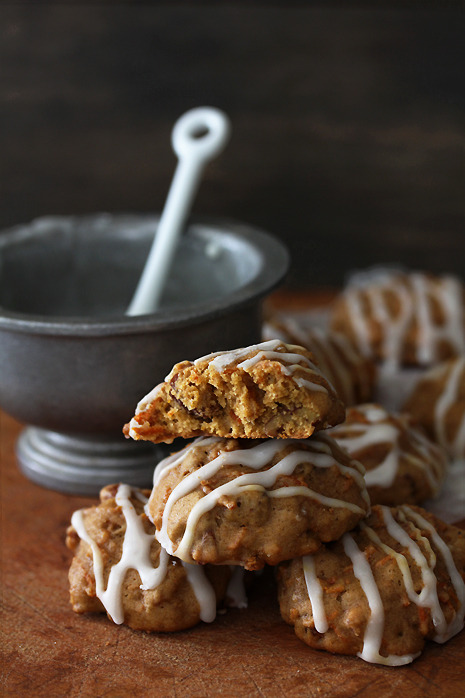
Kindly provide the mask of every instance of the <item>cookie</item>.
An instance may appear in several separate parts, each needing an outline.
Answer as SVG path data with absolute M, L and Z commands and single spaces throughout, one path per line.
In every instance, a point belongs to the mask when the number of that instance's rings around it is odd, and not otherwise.
M 200 438 L 160 463 L 155 472 L 153 490 L 146 510 L 157 529 L 157 538 L 168 552 L 188 562 L 220 564 L 235 563 L 251 570 L 261 569 L 265 564 L 275 565 L 282 560 L 315 551 L 323 542 L 338 538 L 365 516 L 369 508 L 362 467 L 350 459 L 329 436 L 318 434 L 307 440 L 241 440 L 212 437 Z
M 335 653 L 359 656 L 367 662 L 396 666 L 409 663 L 420 654 L 427 639 L 443 643 L 460 631 L 464 624 L 465 596 L 465 532 L 453 526 L 444 524 L 432 515 L 415 506 L 392 508 L 376 505 L 369 517 L 352 532 L 344 534 L 341 540 L 327 545 L 316 553 L 280 565 L 278 572 L 279 603 L 283 619 L 293 626 L 298 637 L 311 647 Z
M 336 424 L 344 418 L 344 406 L 327 380 L 315 365 L 312 355 L 303 347 L 287 345 L 279 340 L 270 341 L 229 352 L 219 352 L 200 358 L 193 362 L 187 361 L 176 364 L 166 379 L 141 401 L 132 420 L 124 429 L 125 433 L 135 439 L 171 443 L 175 437 L 191 438 L 205 434 L 235 438 L 308 438 L 314 431 Z
M 371 270 L 355 276 L 335 302 L 331 312 L 330 326 L 332 330 L 341 332 L 357 345 L 364 356 L 372 357 L 394 368 L 401 366 L 429 366 L 465 352 L 465 287 L 458 279 L 448 276 L 440 277 L 418 272 L 407 273 L 395 270 Z
M 411 394 L 407 399 L 403 407 L 404 411 L 410 414 L 415 421 L 422 426 L 430 437 L 444 448 L 451 458 L 465 458 L 465 357 L 461 356 L 443 363 L 425 372 L 416 384 Z
M 320 328 L 305 328 L 293 319 L 277 319 L 269 318 L 263 328 L 264 340 L 275 336 L 287 343 L 302 345 L 312 353 L 319 368 L 329 381 L 345 405 L 349 406 L 373 400 L 376 378 L 376 371 L 375 362 L 371 359 L 362 355 L 358 348 L 343 335 L 335 332 L 326 331 Z
M 75 554 L 69 571 L 70 599 L 74 611 L 78 613 L 92 612 L 99 613 L 105 612 L 117 624 L 125 624 L 136 630 L 166 632 L 190 628 L 201 621 L 210 622 L 214 620 L 218 601 L 225 596 L 231 572 L 228 567 L 205 568 L 195 565 L 189 565 L 171 557 L 163 550 L 154 535 L 155 529 L 143 511 L 149 492 L 122 484 L 107 486 L 100 492 L 100 505 L 75 512 L 67 532 L 67 545 Z
M 368 403 L 349 408 L 346 412 L 346 421 L 330 430 L 331 435 L 352 457 L 360 462 L 366 470 L 365 479 L 372 504 L 396 505 L 406 503 L 418 504 L 438 494 L 447 472 L 448 460 L 445 451 L 430 440 L 420 429 L 413 426 L 406 415 L 392 414 L 379 404 Z

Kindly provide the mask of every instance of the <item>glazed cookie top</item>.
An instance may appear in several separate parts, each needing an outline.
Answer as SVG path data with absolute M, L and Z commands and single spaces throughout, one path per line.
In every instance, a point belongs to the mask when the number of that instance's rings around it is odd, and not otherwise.
M 249 569 L 260 569 L 265 563 L 273 564 L 298 554 L 297 550 L 315 550 L 323 540 L 335 539 L 354 526 L 369 511 L 369 502 L 363 477 L 363 468 L 348 457 L 333 440 L 319 433 L 308 440 L 268 440 L 262 441 L 223 439 L 218 437 L 201 437 L 160 463 L 155 471 L 154 484 L 147 511 L 157 529 L 157 538 L 168 552 L 187 561 L 240 564 Z
M 105 610 L 116 624 L 123 623 L 146 630 L 174 630 L 186 627 L 186 617 L 163 619 L 163 613 L 169 616 L 171 612 L 169 608 L 171 601 L 175 610 L 179 602 L 170 598 L 174 587 L 187 583 L 185 599 L 190 595 L 193 608 L 187 610 L 185 615 L 192 614 L 195 622 L 187 622 L 187 628 L 199 620 L 210 622 L 216 617 L 217 600 L 214 588 L 207 577 L 204 568 L 174 560 L 160 545 L 154 536 L 155 530 L 144 511 L 150 492 L 124 484 L 107 486 L 101 490 L 99 506 L 78 510 L 73 514 L 67 534 L 67 546 L 76 554 L 73 563 L 90 555 L 91 569 L 82 573 L 80 563 L 70 569 L 71 597 L 74 609 L 79 612 L 90 610 Z M 87 607 L 83 583 L 88 584 L 89 575 L 93 576 L 92 590 L 88 596 L 97 598 L 101 604 L 101 609 L 91 604 Z M 150 608 L 159 605 L 162 600 L 162 617 L 150 618 Z M 135 571 L 139 577 L 132 589 L 127 576 L 131 571 Z M 126 620 L 132 613 L 134 622 Z M 145 602 L 140 601 L 145 594 Z M 131 609 L 131 601 L 136 608 Z
M 286 344 L 277 339 L 240 349 L 214 353 L 200 358 L 193 362 L 185 361 L 175 365 L 163 383 L 155 387 L 138 405 L 135 415 L 124 431 L 132 438 L 171 443 L 175 437 L 191 438 L 204 434 L 236 438 L 307 438 L 315 431 L 339 423 L 344 417 L 344 407 L 331 384 L 315 364 L 312 354 L 303 347 Z
M 427 366 L 465 352 L 465 287 L 457 278 L 449 276 L 438 277 L 428 274 L 416 272 L 408 273 L 395 270 L 379 270 L 375 269 L 355 275 L 345 290 L 336 301 L 332 310 L 331 327 L 349 336 L 357 345 L 363 354 L 384 362 L 389 366 L 395 368 L 401 365 L 416 365 Z
M 321 371 L 331 382 L 343 402 L 347 405 L 351 405 L 369 401 L 373 398 L 376 374 L 375 362 L 361 353 L 357 346 L 341 333 L 328 331 L 316 327 L 308 328 L 301 326 L 295 319 L 271 318 L 265 324 L 263 330 L 264 339 L 278 337 L 285 342 L 304 346 L 312 353 Z
M 465 357 L 461 356 L 445 362 L 425 372 L 416 384 L 411 394 L 405 403 L 403 409 L 417 422 L 423 427 L 431 438 L 441 445 L 452 458 L 465 458 Z
M 465 533 L 454 526 L 448 526 L 429 513 L 417 507 L 404 505 L 393 509 L 376 505 L 369 517 L 335 543 L 330 544 L 320 551 L 302 559 L 307 601 L 303 598 L 300 610 L 294 608 L 293 619 L 306 612 L 310 600 L 310 611 L 316 633 L 305 634 L 309 644 L 345 654 L 356 654 L 367 662 L 396 666 L 410 663 L 419 653 L 426 637 L 442 644 L 463 629 L 465 608 Z M 283 571 L 282 603 L 285 615 L 292 613 L 291 608 L 297 598 L 289 568 Z M 295 565 L 293 572 L 301 573 Z
M 420 429 L 413 426 L 406 415 L 392 414 L 379 404 L 368 403 L 347 409 L 345 422 L 331 429 L 330 434 L 351 456 L 362 463 L 366 470 L 365 479 L 372 503 L 393 505 L 405 503 L 419 503 L 436 495 L 439 491 L 447 471 L 448 461 L 444 450 L 432 442 Z

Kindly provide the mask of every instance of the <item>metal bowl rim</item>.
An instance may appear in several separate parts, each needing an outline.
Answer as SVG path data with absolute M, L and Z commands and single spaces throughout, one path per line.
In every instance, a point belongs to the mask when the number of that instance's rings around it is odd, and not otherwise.
M 289 269 L 290 259 L 289 251 L 279 239 L 270 233 L 250 224 L 228 219 L 203 217 L 193 219 L 190 223 L 194 225 L 202 225 L 231 233 L 251 244 L 262 257 L 262 263 L 259 271 L 253 279 L 237 289 L 213 302 L 203 303 L 185 310 L 169 310 L 151 314 L 138 316 L 84 317 L 50 317 L 9 311 L 0 306 L 0 330 L 4 330 L 39 335 L 93 336 L 130 335 L 152 332 L 163 332 L 189 325 L 200 324 L 213 319 L 226 311 L 233 311 L 266 295 L 274 289 L 284 278 Z M 93 218 L 97 215 L 119 218 L 130 217 L 146 220 L 159 218 L 158 214 L 102 214 L 75 216 L 47 216 L 33 221 L 29 224 L 19 225 L 2 232 L 11 239 L 26 228 L 46 220 L 55 221 L 73 220 L 83 221 L 87 218 Z M 0 235 L 0 246 L 5 238 Z

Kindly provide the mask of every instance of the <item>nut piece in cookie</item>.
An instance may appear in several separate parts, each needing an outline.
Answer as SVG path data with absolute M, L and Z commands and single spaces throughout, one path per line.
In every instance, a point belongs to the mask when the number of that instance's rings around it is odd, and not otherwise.
M 465 458 L 465 357 L 461 356 L 443 363 L 424 373 L 415 386 L 403 407 L 404 411 L 410 414 L 415 421 L 423 427 L 432 440 L 441 445 L 452 458 Z
M 440 277 L 418 272 L 407 273 L 399 270 L 371 269 L 353 276 L 345 290 L 334 303 L 331 315 L 331 329 L 342 333 L 357 345 L 362 353 L 395 368 L 403 365 L 418 366 L 428 366 L 465 352 L 465 286 L 456 278 L 449 276 Z
M 362 467 L 347 456 L 329 436 L 318 434 L 307 440 L 240 440 L 211 437 L 198 438 L 193 443 L 159 463 L 154 476 L 154 485 L 147 509 L 157 529 L 157 538 L 168 552 L 188 562 L 220 564 L 233 563 L 254 570 L 318 549 L 322 542 L 338 538 L 365 516 L 369 508 Z
M 366 470 L 365 479 L 372 504 L 383 504 L 393 506 L 400 504 L 418 504 L 438 494 L 447 472 L 448 460 L 445 451 L 430 440 L 419 428 L 412 426 L 407 416 L 391 414 L 381 405 L 368 403 L 347 409 L 345 422 L 331 429 L 329 433 L 352 457 L 360 462 Z
M 339 423 L 344 417 L 344 406 L 327 380 L 314 363 L 313 356 L 303 347 L 283 344 L 279 339 L 228 352 L 220 352 L 200 358 L 193 362 L 185 361 L 175 365 L 168 377 L 141 401 L 131 422 L 125 428 L 125 433 L 135 439 L 171 443 L 175 437 L 191 438 L 205 434 L 236 438 L 307 438 L 315 431 Z
M 375 363 L 371 358 L 364 356 L 354 344 L 345 336 L 336 332 L 325 331 L 319 327 L 305 328 L 293 319 L 276 319 L 270 318 L 263 327 L 263 338 L 279 337 L 285 343 L 302 345 L 312 353 L 319 368 L 330 382 L 345 405 L 352 405 L 373 400 L 376 375 L 376 368 Z
M 155 529 L 143 511 L 149 492 L 121 484 L 106 487 L 100 492 L 100 505 L 75 512 L 67 532 L 67 545 L 74 553 L 69 575 L 71 604 L 75 612 L 105 612 L 117 624 L 125 624 L 134 629 L 160 632 L 181 630 L 194 626 L 201 620 L 209 622 L 215 619 L 217 602 L 224 597 L 231 572 L 228 567 L 206 568 L 182 563 L 165 552 L 155 538 Z
M 367 519 L 337 542 L 328 544 L 315 554 L 281 564 L 278 573 L 278 590 L 281 613 L 284 620 L 293 626 L 298 637 L 311 647 L 341 654 L 356 655 L 368 662 L 397 666 L 409 663 L 421 652 L 427 639 L 443 643 L 463 629 L 465 605 L 465 531 L 443 523 L 431 514 L 415 506 L 403 506 L 392 508 L 376 505 Z

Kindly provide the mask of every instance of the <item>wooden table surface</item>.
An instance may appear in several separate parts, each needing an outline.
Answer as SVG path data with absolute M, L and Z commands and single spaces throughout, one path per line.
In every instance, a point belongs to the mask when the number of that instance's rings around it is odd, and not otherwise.
M 201 624 L 191 630 L 172 634 L 146 634 L 115 625 L 104 616 L 79 616 L 73 613 L 69 604 L 67 574 L 71 556 L 64 543 L 66 529 L 74 510 L 97 502 L 93 499 L 65 495 L 43 489 L 23 477 L 16 462 L 15 445 L 21 425 L 0 411 L 1 497 L 2 512 L 1 555 L 2 600 L 3 696 L 131 697 L 146 696 L 169 697 L 260 696 L 267 698 L 278 696 L 328 696 L 343 697 L 395 696 L 449 698 L 465 696 L 465 631 L 442 646 L 430 642 L 420 657 L 411 665 L 399 668 L 370 665 L 357 658 L 335 656 L 309 649 L 280 618 L 272 574 L 266 573 L 258 578 L 250 591 L 248 608 L 219 615 L 213 624 Z

